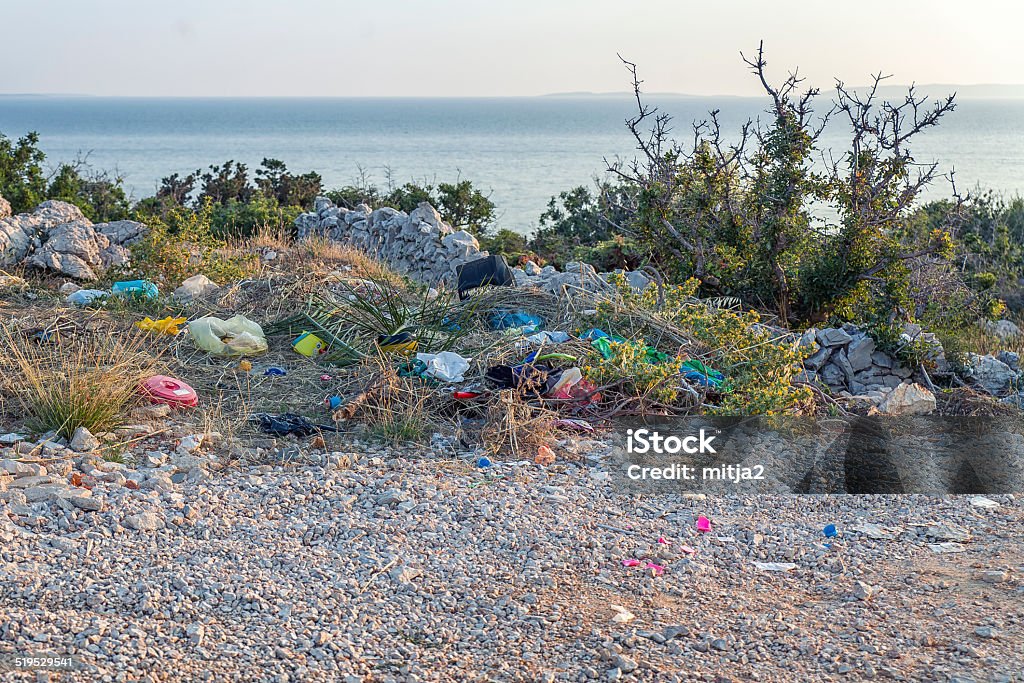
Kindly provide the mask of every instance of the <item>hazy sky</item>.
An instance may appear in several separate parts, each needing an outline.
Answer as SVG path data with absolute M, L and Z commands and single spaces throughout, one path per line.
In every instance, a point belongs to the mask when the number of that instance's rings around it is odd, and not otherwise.
M 855 0 L 721 0 L 683 1 L 605 0 L 444 0 L 399 2 L 387 0 L 89 0 L 0 0 L 0 93 L 75 93 L 105 95 L 278 95 L 327 96 L 408 95 L 529 95 L 569 91 L 622 91 L 629 85 L 615 52 L 638 63 L 648 92 L 668 91 L 701 94 L 755 94 L 758 86 L 740 62 L 738 52 L 754 50 L 760 38 L 765 39 L 770 69 L 780 76 L 796 65 L 813 83 L 829 86 L 833 75 L 858 85 L 879 69 L 894 74 L 893 83 L 1019 83 L 1024 81 L 1024 50 L 1018 50 L 1024 7 L 1018 0 Z

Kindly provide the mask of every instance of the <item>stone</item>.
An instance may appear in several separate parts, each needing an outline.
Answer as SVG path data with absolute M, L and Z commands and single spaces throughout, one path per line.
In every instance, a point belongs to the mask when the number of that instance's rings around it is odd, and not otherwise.
M 6 473 L 12 475 L 16 478 L 18 477 L 39 476 L 47 474 L 44 466 L 38 464 L 22 462 L 10 459 L 0 460 L 0 472 Z
M 75 430 L 69 443 L 69 447 L 76 452 L 91 452 L 100 447 L 100 442 L 85 426 L 80 426 Z
M 936 408 L 936 400 L 934 394 L 924 386 L 916 383 L 902 383 L 889 392 L 878 406 L 878 411 L 883 414 L 890 415 L 921 415 L 933 413 Z
M 819 370 L 826 362 L 833 351 L 828 347 L 822 346 L 820 348 L 804 360 L 803 364 L 805 368 L 812 370 Z
M 69 500 L 73 506 L 86 511 L 94 512 L 98 512 L 102 511 L 104 505 L 102 500 L 90 496 L 74 495 L 69 497 Z
M 991 394 L 999 394 L 1006 390 L 1018 375 L 1006 364 L 991 355 L 982 355 L 970 353 L 965 360 L 966 374 L 974 384 Z
M 181 303 L 188 303 L 219 290 L 219 286 L 205 275 L 201 274 L 197 274 L 184 280 L 179 287 L 175 289 L 172 295 L 173 299 Z
M 541 272 L 541 268 L 537 264 L 532 261 L 527 261 L 523 265 L 523 269 L 524 273 L 528 276 L 538 276 Z
M 1009 341 L 1021 336 L 1021 330 L 1016 324 L 1009 320 L 1004 320 L 992 321 L 986 320 L 981 323 L 982 330 L 996 337 L 1002 341 Z
M 852 341 L 846 351 L 846 356 L 851 366 L 855 372 L 868 369 L 873 365 L 873 356 L 876 346 L 874 339 L 866 335 Z
M 629 271 L 625 273 L 626 280 L 633 289 L 638 291 L 642 291 L 652 283 L 651 279 L 643 273 L 638 271 Z
M 856 599 L 863 601 L 869 600 L 875 594 L 875 587 L 860 581 L 855 581 L 853 594 Z
M 140 531 L 153 531 L 165 528 L 165 523 L 162 517 L 155 513 L 151 512 L 145 512 L 136 514 L 129 515 L 124 518 L 124 525 L 129 528 Z
M 833 348 L 843 346 L 852 341 L 852 336 L 843 329 L 835 328 L 827 328 L 817 331 L 817 341 L 824 346 Z
M 8 201 L 0 194 L 0 219 L 6 218 L 12 215 L 12 207 L 9 201 Z
M 1019 354 L 1017 353 L 1006 350 L 1001 350 L 996 356 L 997 359 L 1005 364 L 1015 372 L 1020 370 L 1019 364 L 1020 358 Z

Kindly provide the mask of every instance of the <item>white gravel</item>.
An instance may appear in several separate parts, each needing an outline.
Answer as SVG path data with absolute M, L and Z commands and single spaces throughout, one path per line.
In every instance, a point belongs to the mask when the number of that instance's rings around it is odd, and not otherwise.
M 486 470 L 429 453 L 362 449 L 330 459 L 310 457 L 286 467 L 244 467 L 180 477 L 159 470 L 100 473 L 87 503 L 75 504 L 54 492 L 28 504 L 17 479 L 40 475 L 36 467 L 0 475 L 0 653 L 57 653 L 78 656 L 88 670 L 67 675 L 70 680 L 490 681 L 782 681 L 799 680 L 1024 681 L 1024 506 L 1020 497 L 990 496 L 995 507 L 962 497 L 875 496 L 718 498 L 623 495 L 601 480 L 586 460 L 543 468 L 528 463 L 501 464 Z M 790 571 L 763 571 L 754 562 L 794 563 Z M 699 535 L 693 523 L 701 513 L 712 521 L 712 532 Z M 582 453 L 600 452 L 604 446 L 583 442 L 575 447 Z M 832 522 L 839 537 L 826 540 L 821 529 Z M 37 680 L 37 672 L 21 671 L 11 680 Z M 959 552 L 935 552 L 943 544 Z M 137 491 L 124 484 L 142 479 Z

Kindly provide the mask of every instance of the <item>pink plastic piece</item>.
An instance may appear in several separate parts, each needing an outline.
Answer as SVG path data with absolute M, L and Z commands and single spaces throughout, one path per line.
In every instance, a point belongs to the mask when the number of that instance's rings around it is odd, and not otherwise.
M 198 397 L 195 391 L 186 383 L 175 378 L 163 375 L 156 375 L 145 380 L 140 387 L 141 392 L 150 399 L 151 403 L 166 404 L 172 407 L 195 407 L 198 403 Z
M 691 546 L 687 545 L 683 545 L 681 548 L 682 552 L 686 553 L 687 554 L 694 554 L 698 551 L 697 550 Z
M 651 562 L 647 562 L 644 568 L 652 570 L 653 574 L 656 576 L 662 575 L 664 573 L 665 567 Z
M 656 541 L 660 544 L 668 544 L 669 542 L 663 537 L 659 537 Z
M 711 531 L 711 522 L 706 516 L 700 515 L 697 520 L 696 527 L 699 532 L 704 533 Z
M 641 564 L 640 560 L 633 558 L 629 558 L 622 561 L 622 565 L 626 567 L 635 567 Z

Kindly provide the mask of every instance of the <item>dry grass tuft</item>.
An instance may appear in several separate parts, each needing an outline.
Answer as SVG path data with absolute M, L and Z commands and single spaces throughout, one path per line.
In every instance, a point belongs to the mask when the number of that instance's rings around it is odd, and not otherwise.
M 62 337 L 54 334 L 49 341 L 40 341 L 22 330 L 9 325 L 0 325 L 0 399 L 0 411 L 12 412 L 7 406 L 19 408 L 26 418 L 25 427 L 37 433 L 53 430 L 68 439 L 79 426 L 94 432 L 109 431 L 121 425 L 123 415 L 140 400 L 138 389 L 143 378 L 158 372 L 159 360 L 148 347 L 147 333 L 127 331 L 123 334 L 84 334 Z

